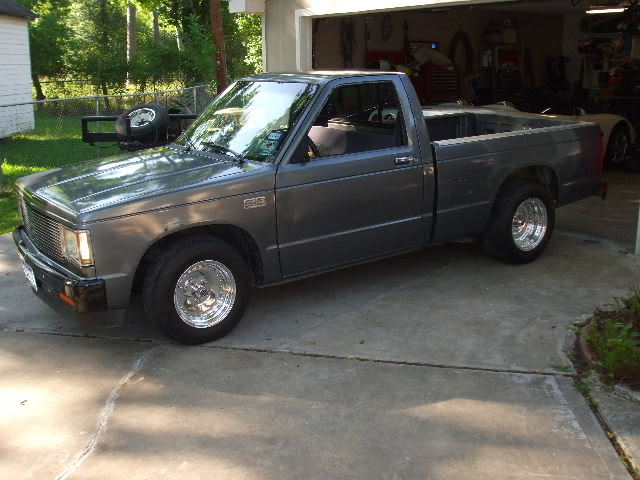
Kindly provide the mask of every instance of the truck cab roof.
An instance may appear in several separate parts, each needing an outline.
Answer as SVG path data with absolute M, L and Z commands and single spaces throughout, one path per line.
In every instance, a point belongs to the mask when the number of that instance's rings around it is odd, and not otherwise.
M 349 78 L 363 76 L 380 76 L 393 75 L 397 76 L 404 75 L 404 73 L 395 71 L 365 70 L 327 70 L 323 71 L 291 72 L 276 72 L 266 73 L 244 77 L 239 80 L 244 81 L 285 81 L 324 84 L 332 80 L 343 78 Z

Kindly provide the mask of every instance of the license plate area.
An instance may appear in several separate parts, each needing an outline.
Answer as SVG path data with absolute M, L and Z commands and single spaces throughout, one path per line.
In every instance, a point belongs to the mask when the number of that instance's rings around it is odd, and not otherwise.
M 22 260 L 22 266 L 24 274 L 31 286 L 34 291 L 38 291 L 38 288 L 36 280 L 35 275 L 32 268 L 26 263 L 24 259 L 20 259 Z

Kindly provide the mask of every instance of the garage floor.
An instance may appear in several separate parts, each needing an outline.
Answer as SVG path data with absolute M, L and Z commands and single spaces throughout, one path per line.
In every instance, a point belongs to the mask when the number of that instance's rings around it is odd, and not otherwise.
M 568 326 L 634 284 L 640 276 L 640 260 L 631 254 L 640 190 L 640 176 L 611 176 L 612 194 L 608 203 L 592 198 L 558 211 L 557 231 L 547 252 L 534 265 L 507 266 L 486 257 L 475 243 L 451 244 L 256 292 L 243 323 L 225 339 L 198 348 L 173 345 L 142 318 L 138 300 L 126 315 L 104 315 L 81 322 L 62 319 L 32 295 L 22 275 L 8 235 L 0 236 L 0 398 L 0 468 L 8 478 L 222 478 L 226 479 L 363 478 L 505 479 L 535 476 L 559 478 L 630 478 L 595 417 L 573 384 L 573 370 L 567 356 Z

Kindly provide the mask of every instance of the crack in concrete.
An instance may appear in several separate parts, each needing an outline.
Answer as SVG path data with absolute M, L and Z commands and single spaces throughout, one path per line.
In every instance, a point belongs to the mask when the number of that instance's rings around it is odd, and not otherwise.
M 106 398 L 105 404 L 100 413 L 96 431 L 91 437 L 86 446 L 78 456 L 61 474 L 56 477 L 56 480 L 65 480 L 72 474 L 93 451 L 100 440 L 106 431 L 108 422 L 114 410 L 121 391 L 129 382 L 134 375 L 141 370 L 147 360 L 155 351 L 162 347 L 159 345 L 151 348 L 139 355 L 134 362 L 131 368 L 119 381 Z
M 596 419 L 600 427 L 603 431 L 633 480 L 640 480 L 640 471 L 634 464 L 630 455 L 625 450 L 619 441 L 617 435 L 611 428 L 600 411 L 597 403 L 592 397 L 590 392 L 585 392 L 584 388 L 580 388 L 578 384 L 582 381 L 582 377 L 578 376 L 573 380 L 576 384 L 576 388 L 582 395 Z
M 371 358 L 359 356 L 330 354 L 304 351 L 294 351 L 277 348 L 266 348 L 246 346 L 218 345 L 205 344 L 192 346 L 188 348 L 204 348 L 224 350 L 254 352 L 259 353 L 286 354 L 294 356 L 343 360 L 352 360 L 356 361 L 397 365 L 415 366 L 446 369 L 512 374 L 537 375 L 574 378 L 578 377 L 578 373 L 537 370 L 531 370 L 510 368 L 486 367 L 467 365 L 446 364 L 418 361 Z M 79 338 L 85 338 L 142 343 L 156 343 L 157 345 L 150 350 L 162 346 L 172 345 L 181 346 L 181 344 L 168 340 L 138 339 L 130 339 L 117 337 L 54 332 L 32 331 L 17 329 L 2 329 L 1 331 L 9 331 L 15 333 L 21 333 Z
M 569 372 L 555 372 L 532 370 L 518 369 L 483 367 L 466 365 L 444 364 L 416 361 L 368 358 L 360 356 L 342 355 L 320 353 L 300 351 L 291 351 L 269 348 L 247 347 L 242 347 L 223 345 L 211 345 L 203 344 L 195 348 L 205 348 L 238 351 L 246 351 L 260 353 L 285 354 L 304 357 L 333 359 L 340 360 L 350 360 L 375 363 L 410 366 L 415 366 L 444 369 L 474 371 L 496 373 L 515 374 L 534 375 L 575 378 L 577 374 Z

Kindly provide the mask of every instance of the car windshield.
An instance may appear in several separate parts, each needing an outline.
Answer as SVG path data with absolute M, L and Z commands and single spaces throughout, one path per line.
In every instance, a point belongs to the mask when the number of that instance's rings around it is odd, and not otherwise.
M 240 160 L 272 161 L 288 134 L 292 129 L 304 108 L 317 90 L 317 86 L 312 84 L 297 82 L 240 81 L 234 83 L 218 97 L 214 101 L 183 134 L 175 143 L 187 148 L 224 154 Z

